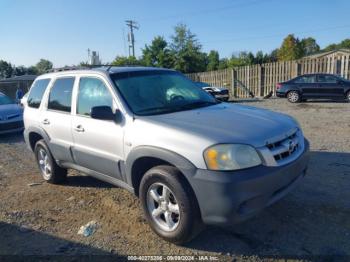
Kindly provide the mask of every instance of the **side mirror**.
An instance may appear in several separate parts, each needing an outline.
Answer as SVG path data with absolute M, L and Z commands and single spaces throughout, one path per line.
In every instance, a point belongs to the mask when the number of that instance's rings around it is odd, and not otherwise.
M 342 85 L 344 82 L 343 81 L 338 79 L 337 82 L 337 84 Z
M 95 119 L 104 120 L 111 120 L 117 122 L 115 123 L 120 123 L 122 119 L 121 111 L 117 110 L 116 109 L 116 113 L 113 113 L 111 107 L 107 106 L 96 106 L 91 109 L 91 118 Z

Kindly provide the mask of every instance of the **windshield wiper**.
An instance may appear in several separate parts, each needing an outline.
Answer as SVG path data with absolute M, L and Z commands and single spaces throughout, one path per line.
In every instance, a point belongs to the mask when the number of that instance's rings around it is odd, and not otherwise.
M 148 108 L 137 111 L 137 113 L 141 113 L 141 112 L 143 113 L 155 111 L 166 112 L 174 110 L 174 108 L 160 107 L 150 107 L 152 108 Z
M 213 105 L 220 103 L 222 102 L 218 101 L 214 102 L 206 101 L 198 101 L 196 102 L 190 103 L 188 104 L 171 107 L 155 107 L 147 108 L 137 111 L 137 114 L 142 113 L 149 113 L 147 112 L 156 113 L 167 113 L 185 110 L 203 107 Z
M 218 104 L 221 102 L 217 101 L 215 102 L 205 101 L 199 101 L 195 102 L 187 104 L 181 106 L 181 108 L 186 109 L 192 109 L 196 108 L 209 106 Z

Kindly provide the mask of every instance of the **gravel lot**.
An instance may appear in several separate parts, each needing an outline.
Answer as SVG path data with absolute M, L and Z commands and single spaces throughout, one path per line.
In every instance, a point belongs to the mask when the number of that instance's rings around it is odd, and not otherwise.
M 267 209 L 254 218 L 231 228 L 208 228 L 196 239 L 185 246 L 176 246 L 163 241 L 151 232 L 140 211 L 138 199 L 126 191 L 86 176 L 80 173 L 71 171 L 67 183 L 62 185 L 51 185 L 42 182 L 32 154 L 27 150 L 21 135 L 12 135 L 0 136 L 0 254 L 56 255 L 109 254 L 124 256 L 131 255 L 222 255 L 222 259 L 229 260 L 233 258 L 257 260 L 273 258 L 300 258 L 304 256 L 312 260 L 317 256 L 329 255 L 337 259 L 350 260 L 350 104 L 330 102 L 311 102 L 299 104 L 290 104 L 285 100 L 271 99 L 262 101 L 240 101 L 245 104 L 265 108 L 290 114 L 298 120 L 311 144 L 311 159 L 308 174 L 300 185 L 285 198 Z M 100 226 L 92 236 L 86 237 L 77 234 L 79 227 L 92 220 L 96 220 Z M 30 187 L 29 183 L 39 183 Z

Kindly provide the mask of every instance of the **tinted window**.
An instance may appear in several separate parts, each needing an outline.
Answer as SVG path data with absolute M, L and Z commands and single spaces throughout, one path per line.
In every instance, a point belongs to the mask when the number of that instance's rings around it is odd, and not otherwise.
M 101 80 L 94 78 L 84 77 L 80 79 L 79 88 L 78 99 L 77 110 L 77 114 L 85 115 L 90 117 L 91 108 L 97 106 L 108 106 L 112 108 L 112 98 L 110 92 Z
M 312 83 L 316 82 L 316 77 L 314 76 L 302 76 L 298 77 L 295 81 L 295 83 Z
M 39 108 L 43 95 L 50 81 L 50 79 L 42 79 L 35 81 L 35 82 L 31 88 L 27 101 L 27 105 L 30 107 L 35 108 Z
M 49 98 L 48 109 L 56 110 L 66 112 L 70 112 L 71 110 L 71 102 L 72 92 L 74 81 L 74 77 L 69 77 L 71 78 L 61 78 L 56 80 L 52 88 L 51 89 Z
M 337 78 L 333 76 L 327 75 L 319 75 L 318 78 L 318 82 L 327 83 L 337 83 Z
M 0 105 L 14 104 L 15 103 L 12 99 L 5 95 L 2 95 L 0 92 Z

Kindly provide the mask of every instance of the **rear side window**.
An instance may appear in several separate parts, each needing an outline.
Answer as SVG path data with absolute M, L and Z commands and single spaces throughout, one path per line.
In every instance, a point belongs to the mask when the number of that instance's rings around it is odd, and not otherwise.
M 65 112 L 70 112 L 71 110 L 72 91 L 74 83 L 75 78 L 73 77 L 69 77 L 65 78 L 61 78 L 56 80 L 50 92 L 48 105 L 48 109 L 60 111 Z
M 50 81 L 50 79 L 42 79 L 35 81 L 35 82 L 31 88 L 27 101 L 27 105 L 30 107 L 35 108 L 39 108 L 40 106 L 43 95 Z
M 295 81 L 295 83 L 314 83 L 316 82 L 316 78 L 313 74 L 313 76 L 302 76 L 298 77 Z
M 108 106 L 112 108 L 112 97 L 109 91 L 105 85 L 101 80 L 95 78 L 85 77 L 80 78 L 78 98 L 77 109 L 77 114 L 88 116 L 90 116 L 91 111 L 92 107 L 101 106 Z

